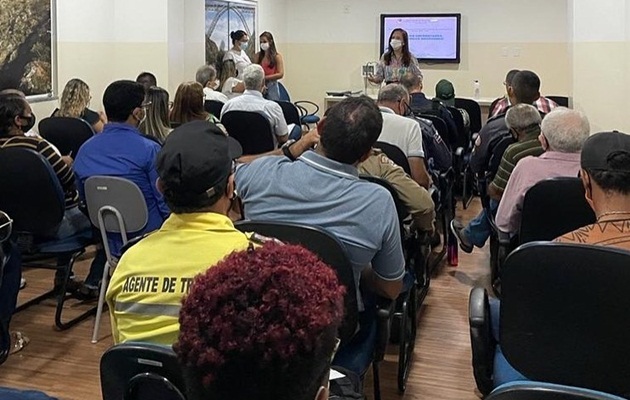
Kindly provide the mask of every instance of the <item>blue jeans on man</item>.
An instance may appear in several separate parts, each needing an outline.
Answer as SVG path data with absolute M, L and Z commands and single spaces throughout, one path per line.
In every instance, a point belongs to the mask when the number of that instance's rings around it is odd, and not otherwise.
M 489 220 L 489 216 L 487 215 L 487 211 L 484 207 L 481 212 L 463 229 L 463 233 L 467 236 L 470 242 L 475 246 L 480 248 L 483 247 L 490 236 L 492 232 L 492 227 Z M 495 216 L 498 209 L 499 202 L 493 199 L 490 199 L 489 206 L 489 210 L 492 214 L 492 218 Z

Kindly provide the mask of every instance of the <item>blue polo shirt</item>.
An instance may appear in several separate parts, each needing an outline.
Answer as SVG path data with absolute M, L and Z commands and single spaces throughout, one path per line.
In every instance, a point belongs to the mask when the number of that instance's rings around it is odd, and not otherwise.
M 100 134 L 95 135 L 82 145 L 77 155 L 73 166 L 76 178 L 78 190 L 81 198 L 85 200 L 84 185 L 86 178 L 97 175 L 114 176 L 128 179 L 138 185 L 144 196 L 148 210 L 148 221 L 146 226 L 142 231 L 131 234 L 130 238 L 159 228 L 170 212 L 156 186 L 158 175 L 155 164 L 157 155 L 160 149 L 159 144 L 142 136 L 136 128 L 128 124 L 122 123 L 108 123 Z M 119 235 L 110 235 L 109 242 L 113 255 L 119 255 L 122 242 Z
M 354 166 L 334 161 L 312 151 L 305 153 L 294 162 L 285 157 L 271 156 L 260 158 L 249 164 L 238 165 L 235 176 L 236 187 L 243 202 L 247 219 L 288 221 L 318 226 L 332 233 L 344 243 L 351 259 L 354 271 L 355 282 L 358 290 L 361 271 L 371 265 L 375 273 L 384 280 L 393 281 L 401 279 L 405 273 L 398 218 L 393 200 L 388 191 L 378 185 L 359 179 L 358 172 Z

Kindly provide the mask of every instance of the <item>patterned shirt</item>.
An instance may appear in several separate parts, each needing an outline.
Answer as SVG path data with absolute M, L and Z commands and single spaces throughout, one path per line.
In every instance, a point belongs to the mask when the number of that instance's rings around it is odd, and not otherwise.
M 540 112 L 544 114 L 548 114 L 552 110 L 559 106 L 554 101 L 542 96 L 541 95 L 537 101 L 533 104 Z M 489 119 L 506 112 L 510 105 L 508 97 L 504 97 L 496 103 L 489 117 Z
M 422 73 L 417 60 L 412 54 L 409 65 L 404 65 L 401 59 L 392 54 L 392 56 L 389 64 L 386 64 L 385 55 L 382 56 L 376 68 L 375 77 L 383 80 L 385 83 L 398 82 L 408 71 L 422 78 Z
M 588 225 L 561 236 L 554 240 L 557 242 L 598 245 L 603 246 L 610 246 L 630 250 L 630 218 L 623 220 L 614 220 L 598 222 L 594 224 Z
M 538 157 L 544 152 L 538 139 L 539 131 L 527 135 L 523 141 L 511 144 L 505 151 L 501 159 L 499 167 L 493 181 L 491 183 L 495 188 L 502 192 L 504 191 L 510 176 L 515 167 L 520 160 L 528 156 Z
M 64 192 L 66 208 L 72 208 L 78 205 L 79 196 L 76 188 L 74 175 L 72 170 L 66 163 L 56 149 L 48 142 L 40 137 L 14 136 L 10 137 L 0 138 L 0 148 L 19 147 L 34 150 L 43 156 L 51 165 L 59 181 Z

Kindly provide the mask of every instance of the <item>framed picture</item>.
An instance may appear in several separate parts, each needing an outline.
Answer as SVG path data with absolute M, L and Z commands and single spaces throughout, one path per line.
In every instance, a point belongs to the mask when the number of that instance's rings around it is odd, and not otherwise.
M 205 5 L 206 37 L 206 62 L 215 66 L 219 71 L 224 53 L 232 47 L 232 42 L 230 38 L 230 33 L 234 31 L 241 30 L 245 31 L 249 37 L 249 44 L 246 52 L 252 60 L 256 49 L 257 2 L 251 1 L 238 1 L 206 0 Z
M 22 91 L 28 96 L 30 101 L 51 98 L 56 87 L 55 70 L 55 0 L 0 0 L 0 44 L 0 90 L 9 89 L 16 89 Z

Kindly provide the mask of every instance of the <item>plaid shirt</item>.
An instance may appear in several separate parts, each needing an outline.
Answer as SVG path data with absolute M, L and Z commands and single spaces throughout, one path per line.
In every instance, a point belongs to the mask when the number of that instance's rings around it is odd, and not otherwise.
M 552 100 L 542 96 L 533 104 L 542 114 L 547 114 L 559 105 Z M 506 112 L 509 106 L 509 101 L 507 97 L 504 97 L 496 103 L 489 117 L 489 119 Z

